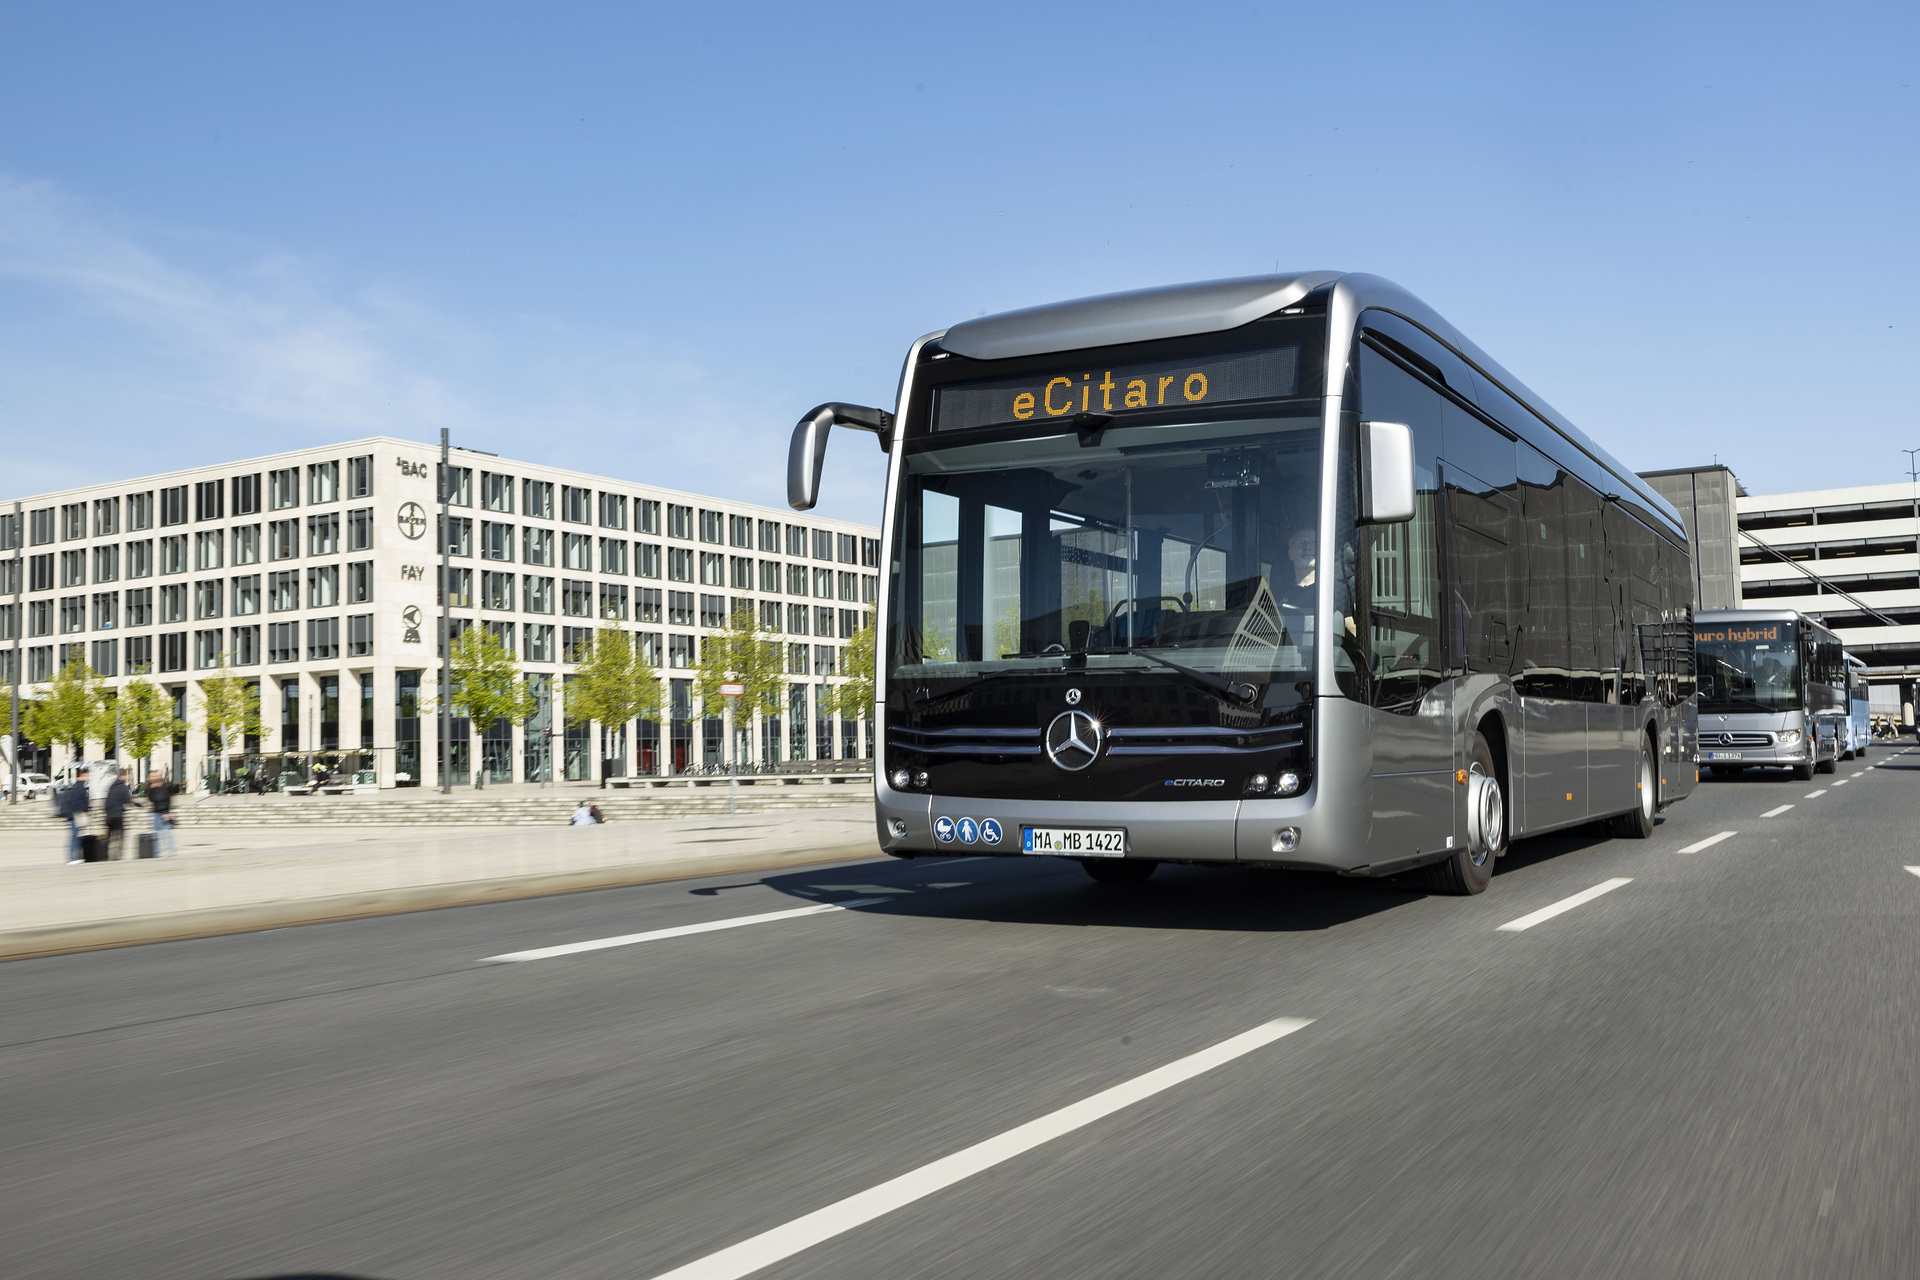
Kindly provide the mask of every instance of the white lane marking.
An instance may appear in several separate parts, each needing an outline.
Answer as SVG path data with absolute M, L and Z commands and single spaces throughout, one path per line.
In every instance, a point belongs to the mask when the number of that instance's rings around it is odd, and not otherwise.
M 1838 779 L 1829 785 L 1833 787 L 1846 785 L 1851 779 Z
M 481 963 L 508 963 L 523 962 L 722 930 L 837 911 L 852 907 L 878 904 L 887 900 L 876 898 L 863 898 L 840 903 L 812 905 L 805 907 L 707 922 L 485 957 Z
M 1762 818 L 1773 818 L 1785 813 L 1795 807 L 1793 804 L 1789 803 L 1777 807 L 1762 814 Z
M 1309 1025 L 1313 1019 L 1281 1018 L 1161 1067 L 760 1234 L 660 1275 L 654 1280 L 738 1280 L 785 1259 L 1223 1065 Z
M 1632 882 L 1630 878 L 1614 878 L 1522 917 L 1498 926 L 1498 931 L 1522 932 Z M 1734 833 L 1728 832 L 1715 840 Z
M 1677 851 L 1682 854 L 1693 854 L 1704 850 L 1736 834 L 1734 831 L 1722 831 Z
M 1913 866 L 1911 865 L 1904 868 L 1916 876 L 1920 876 L 1920 866 Z
M 1806 795 L 1802 798 L 1809 799 L 1816 798 L 1826 794 L 1825 788 Z

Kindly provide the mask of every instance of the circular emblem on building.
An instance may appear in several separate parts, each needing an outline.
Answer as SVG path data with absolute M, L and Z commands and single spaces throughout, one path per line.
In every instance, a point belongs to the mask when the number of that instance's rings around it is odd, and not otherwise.
M 424 509 L 418 502 L 408 501 L 400 506 L 397 513 L 397 524 L 404 536 L 411 540 L 417 540 L 425 535 L 427 527 L 427 517 Z
M 1104 736 L 1103 727 L 1086 711 L 1074 710 L 1058 714 L 1048 726 L 1045 735 L 1045 751 L 1056 766 L 1068 771 L 1081 771 L 1089 767 L 1097 758 Z
M 1080 689 L 1076 688 L 1071 688 L 1066 692 L 1064 700 L 1070 706 L 1076 706 L 1082 701 L 1082 693 Z
M 410 628 L 417 628 L 421 625 L 423 618 L 421 609 L 416 605 L 410 605 L 404 608 L 401 615 L 403 623 Z

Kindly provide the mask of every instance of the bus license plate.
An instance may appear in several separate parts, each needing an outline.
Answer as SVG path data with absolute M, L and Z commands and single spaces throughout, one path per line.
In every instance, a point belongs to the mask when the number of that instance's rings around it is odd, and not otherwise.
M 1126 831 L 1122 829 L 1087 829 L 1083 828 L 1023 827 L 1023 852 L 1027 854 L 1085 857 L 1123 857 L 1126 852 Z
M 1738 752 L 1708 752 L 1707 757 L 1710 761 L 1717 760 L 1742 760 L 1742 753 Z

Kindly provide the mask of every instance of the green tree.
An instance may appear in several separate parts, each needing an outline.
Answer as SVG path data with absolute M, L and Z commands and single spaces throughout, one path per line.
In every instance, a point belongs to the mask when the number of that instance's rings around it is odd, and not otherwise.
M 602 725 L 602 752 L 604 757 L 606 736 L 637 717 L 658 722 L 662 713 L 662 690 L 658 675 L 642 653 L 636 651 L 634 639 L 617 627 L 597 628 L 575 673 L 564 684 L 564 717 L 568 725 L 597 721 Z
M 849 721 L 872 719 L 875 692 L 876 627 L 870 623 L 852 636 L 842 650 L 839 667 L 840 675 L 847 677 L 845 682 L 833 688 L 829 698 L 830 709 Z
M 142 763 L 143 772 L 147 769 L 154 748 L 186 730 L 186 724 L 175 716 L 173 699 L 170 695 L 144 678 L 135 678 L 122 687 L 119 703 L 121 741 L 126 751 Z
M 218 672 L 201 680 L 199 715 L 203 729 L 219 742 L 222 783 L 226 780 L 230 752 L 237 746 L 243 746 L 246 736 L 261 736 L 265 730 L 258 685 L 232 672 L 223 656 Z
M 105 740 L 113 731 L 111 710 L 105 705 L 103 680 L 83 661 L 71 661 L 61 668 L 43 694 L 30 703 L 23 703 L 23 729 L 29 738 L 42 743 L 66 742 L 76 761 L 83 758 L 87 740 Z
M 501 719 L 514 723 L 525 722 L 536 710 L 536 699 L 523 682 L 515 660 L 495 634 L 485 627 L 470 627 L 455 640 L 450 657 L 454 688 L 454 705 L 481 731 Z
M 763 628 L 751 606 L 744 606 L 734 611 L 725 630 L 703 638 L 699 664 L 694 671 L 694 687 L 706 715 L 722 715 L 726 701 L 720 687 L 729 682 L 744 686 L 739 710 L 744 718 L 757 711 L 763 715 L 778 715 L 783 710 L 787 685 L 784 669 L 782 644 Z

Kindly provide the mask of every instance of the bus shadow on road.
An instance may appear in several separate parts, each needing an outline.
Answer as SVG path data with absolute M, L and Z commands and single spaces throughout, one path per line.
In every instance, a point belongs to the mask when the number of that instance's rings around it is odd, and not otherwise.
M 761 884 L 815 903 L 843 900 L 855 893 L 885 901 L 851 909 L 879 914 L 1016 924 L 1252 932 L 1320 931 L 1414 902 L 1425 894 L 1417 880 L 1345 878 L 1330 874 L 1252 868 L 1161 865 L 1149 881 L 1131 885 L 1098 884 L 1066 860 L 994 858 L 943 867 L 887 860 L 765 877 Z

